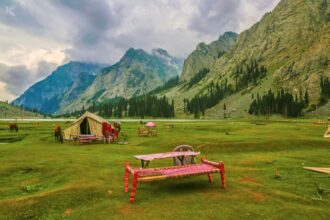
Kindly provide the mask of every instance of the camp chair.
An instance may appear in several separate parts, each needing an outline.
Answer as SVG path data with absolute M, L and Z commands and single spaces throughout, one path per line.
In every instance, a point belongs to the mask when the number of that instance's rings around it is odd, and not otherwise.
M 144 136 L 145 137 L 150 135 L 150 130 L 143 127 L 139 127 L 141 128 L 138 128 L 138 136 L 140 137 Z
M 150 135 L 153 136 L 157 136 L 158 134 L 156 129 L 151 129 L 149 128 Z
M 173 158 L 173 160 L 174 166 L 178 166 L 192 164 L 196 164 L 195 157 L 193 156 L 187 156 L 182 158 L 177 157 Z M 173 149 L 173 152 L 192 151 L 195 151 L 193 147 L 189 145 L 180 145 Z

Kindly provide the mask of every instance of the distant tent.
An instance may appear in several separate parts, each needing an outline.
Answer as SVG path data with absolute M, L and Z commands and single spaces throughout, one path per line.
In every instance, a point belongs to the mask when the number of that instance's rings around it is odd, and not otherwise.
M 330 138 L 330 126 L 329 126 L 326 131 L 324 135 L 325 138 Z
M 64 138 L 67 139 L 71 139 L 73 135 L 88 134 L 92 134 L 98 136 L 103 136 L 102 131 L 102 124 L 103 122 L 107 122 L 108 121 L 99 116 L 89 112 L 86 112 L 74 122 L 71 125 L 71 126 L 64 130 Z

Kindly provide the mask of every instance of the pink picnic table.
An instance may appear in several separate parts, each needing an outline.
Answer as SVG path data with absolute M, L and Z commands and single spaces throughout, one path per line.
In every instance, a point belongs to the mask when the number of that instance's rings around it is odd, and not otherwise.
M 200 154 L 200 152 L 188 151 L 182 151 L 178 152 L 169 152 L 153 154 L 141 155 L 135 155 L 134 157 L 137 159 L 141 160 L 141 164 L 142 168 L 146 168 L 149 164 L 151 161 L 160 159 L 171 158 L 177 158 L 180 160 L 181 164 L 182 165 L 183 165 L 184 159 L 185 157 L 190 156 L 193 158 L 198 155 Z

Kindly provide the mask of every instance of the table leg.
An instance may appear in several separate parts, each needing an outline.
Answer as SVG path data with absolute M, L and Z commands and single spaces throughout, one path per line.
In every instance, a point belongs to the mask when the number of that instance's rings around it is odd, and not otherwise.
M 225 169 L 224 164 L 225 163 L 221 162 L 219 164 L 221 179 L 222 188 L 225 189 L 226 187 L 225 171 Z
M 195 160 L 195 156 L 191 156 L 191 164 L 196 164 Z
M 124 191 L 127 192 L 128 192 L 129 178 L 129 172 L 126 168 L 125 166 L 125 170 L 124 185 Z
M 133 175 L 132 189 L 130 197 L 130 202 L 133 203 L 135 198 L 136 191 L 138 180 L 138 174 L 136 171 Z
M 213 182 L 213 178 L 211 173 L 206 174 L 208 175 L 209 181 L 211 184 Z
M 183 164 L 184 166 L 184 156 L 179 156 L 178 158 L 182 166 Z
M 150 162 L 151 161 L 147 161 L 144 168 L 147 168 Z
M 147 161 L 141 160 L 141 167 L 143 168 L 147 168 L 150 162 L 151 161 Z

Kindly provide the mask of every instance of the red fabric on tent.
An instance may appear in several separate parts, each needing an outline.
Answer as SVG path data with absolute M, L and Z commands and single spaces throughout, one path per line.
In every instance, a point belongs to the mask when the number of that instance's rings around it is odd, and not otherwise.
M 102 124 L 102 132 L 105 138 L 106 136 L 106 132 L 110 132 L 108 133 L 113 136 L 116 140 L 117 139 L 119 135 L 119 131 L 118 131 L 114 128 L 113 127 L 110 123 L 104 122 Z
M 102 125 L 102 133 L 104 136 L 105 137 L 106 137 L 106 133 L 107 131 L 111 134 L 113 131 L 111 124 L 106 122 L 103 122 Z

